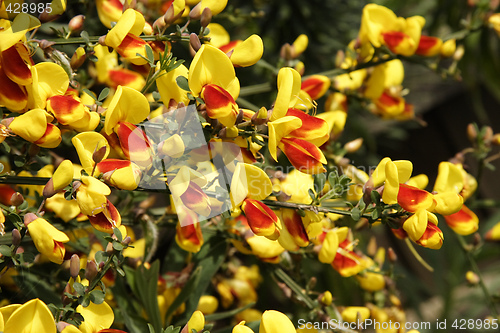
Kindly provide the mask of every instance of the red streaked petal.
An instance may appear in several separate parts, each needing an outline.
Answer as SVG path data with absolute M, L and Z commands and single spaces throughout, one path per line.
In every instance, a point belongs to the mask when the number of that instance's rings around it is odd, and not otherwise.
M 329 127 L 328 123 L 324 120 L 307 114 L 301 110 L 293 108 L 289 108 L 285 116 L 293 116 L 301 119 L 302 123 L 301 127 L 289 133 L 287 136 L 305 140 L 312 143 L 318 147 L 325 143 L 329 138 Z
M 6 107 L 10 110 L 15 111 L 19 111 L 24 110 L 26 106 L 28 101 L 28 97 L 25 89 L 14 82 L 7 76 L 2 67 L 0 67 L 0 105 L 4 105 Z
M 331 82 L 329 78 L 323 75 L 312 75 L 302 82 L 301 86 L 301 90 L 302 90 L 308 93 L 310 97 L 314 100 L 321 98 L 326 92 L 330 86 Z
M 85 108 L 83 104 L 74 96 L 70 95 L 64 95 L 62 96 L 59 95 L 51 97 L 47 101 L 47 110 L 53 114 L 58 121 L 60 123 L 64 125 L 77 121 L 83 117 L 85 112 Z
M 309 238 L 307 233 L 304 227 L 301 216 L 295 210 L 291 209 L 283 209 L 282 213 L 283 223 L 286 228 L 292 237 L 293 237 L 294 241 L 298 246 L 303 247 L 307 246 L 309 243 Z
M 229 127 L 233 126 L 236 120 L 238 113 L 238 108 L 236 103 L 231 95 L 223 88 L 219 86 L 213 84 L 210 84 L 203 86 L 200 96 L 205 101 L 207 113 L 208 116 L 213 119 L 217 119 L 225 126 Z
M 62 140 L 61 133 L 60 129 L 56 126 L 54 124 L 48 123 L 44 134 L 41 138 L 34 142 L 33 143 L 41 147 L 46 148 L 54 148 L 58 146 Z
M 432 194 L 428 192 L 409 185 L 404 184 L 400 184 L 397 199 L 399 205 L 404 209 L 409 212 L 413 213 L 420 209 L 431 210 L 436 204 Z
M 13 195 L 17 192 L 13 189 L 13 188 L 6 184 L 0 184 L 0 203 L 7 206 L 11 206 L 12 204 L 11 200 Z
M 200 186 L 192 181 L 190 181 L 189 185 L 185 192 L 180 196 L 181 201 L 186 207 L 203 216 L 209 216 L 211 209 L 208 196 L 204 193 Z
M 140 38 L 130 33 L 128 33 L 122 41 L 120 45 L 115 49 L 119 54 L 133 63 L 137 65 L 142 65 L 147 63 L 147 61 L 137 55 L 137 52 L 145 57 L 146 55 L 145 47 L 147 44 L 147 42 Z
M 109 79 L 111 86 L 115 88 L 120 85 L 129 87 L 134 89 L 139 90 L 144 86 L 145 82 L 144 78 L 137 72 L 122 68 L 112 69 L 108 71 Z
M 251 229 L 256 235 L 276 239 L 279 234 L 275 224 L 278 222 L 278 218 L 274 212 L 267 206 L 261 202 L 253 199 L 245 199 L 241 207 L 242 210 L 247 218 L 247 221 Z
M 424 247 L 432 249 L 440 249 L 442 246 L 444 239 L 443 233 L 442 232 L 436 225 L 432 223 L 428 223 L 427 227 L 423 235 L 416 243 Z
M 196 222 L 191 223 L 187 223 L 182 227 L 180 221 L 176 228 L 176 234 L 175 239 L 177 244 L 183 249 L 189 252 L 195 253 L 199 251 L 203 243 L 203 235 L 201 231 L 200 223 Z M 196 215 L 195 217 L 191 211 L 186 215 L 192 215 L 191 217 L 187 216 L 185 217 L 193 221 L 196 221 Z
M 115 128 L 115 131 L 119 139 L 121 147 L 126 156 L 133 162 L 140 166 L 146 167 L 150 165 L 152 161 L 152 152 L 149 140 L 143 131 L 134 124 L 127 122 L 119 122 Z
M 463 235 L 468 235 L 473 233 L 478 230 L 478 226 L 479 220 L 476 214 L 467 207 L 463 205 L 461 210 L 456 213 L 450 215 L 444 216 L 446 222 L 451 229 L 458 234 Z
M 29 52 L 25 45 L 22 43 L 18 43 L 13 46 L 2 52 L 2 65 L 4 69 L 5 73 L 11 80 L 20 85 L 24 86 L 32 83 L 32 76 L 31 71 L 29 66 L 34 64 L 30 57 Z
M 442 44 L 442 40 L 440 38 L 429 36 L 423 36 L 423 34 L 420 38 L 419 44 L 415 53 L 419 55 L 426 56 L 434 56 L 439 54 L 441 49 Z
M 121 224 L 121 217 L 118 211 L 114 205 L 108 200 L 105 209 L 101 212 L 95 215 L 88 215 L 89 221 L 95 229 L 106 233 L 113 234 L 113 228 L 119 227 Z
M 289 138 L 283 138 L 280 143 L 280 147 L 283 151 L 293 166 L 298 170 L 304 173 L 311 174 L 315 174 L 322 173 L 326 171 L 322 164 L 326 164 L 326 160 L 320 149 L 313 144 L 301 139 Z

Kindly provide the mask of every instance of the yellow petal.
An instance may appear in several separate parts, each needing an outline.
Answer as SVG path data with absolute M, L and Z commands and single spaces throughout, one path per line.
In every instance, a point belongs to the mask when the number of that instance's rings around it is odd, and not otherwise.
M 47 126 L 45 111 L 41 109 L 33 109 L 15 118 L 8 127 L 16 134 L 26 140 L 32 142 L 36 141 L 42 137 L 45 133 Z
M 433 191 L 440 193 L 447 192 L 451 192 L 460 193 L 464 187 L 462 173 L 459 167 L 449 162 L 440 162 L 438 169 L 438 175 L 434 187 Z
M 262 169 L 250 164 L 244 163 L 238 163 L 235 169 L 231 183 L 230 190 L 231 188 L 231 196 L 234 206 L 238 205 L 247 197 L 257 200 L 263 200 L 272 193 L 272 184 L 268 176 Z
M 50 97 L 57 95 L 64 95 L 69 86 L 69 77 L 62 67 L 54 63 L 48 62 L 42 62 L 31 67 L 33 81 L 32 85 L 27 87 L 29 99 L 28 106 L 31 108 L 45 108 L 46 104 L 46 100 Z
M 425 231 L 427 227 L 428 218 L 426 209 L 420 209 L 411 216 L 405 221 L 403 225 L 403 229 L 408 233 L 408 235 L 412 240 L 417 241 L 421 238 Z
M 39 20 L 32 16 L 25 13 L 20 13 L 16 15 L 16 16 L 11 26 L 0 33 L 0 52 L 6 50 L 11 47 L 22 39 L 28 31 L 38 27 L 41 25 Z
M 457 212 L 461 209 L 463 204 L 463 200 L 462 196 L 457 193 L 453 192 L 446 192 L 442 193 L 434 194 L 434 198 L 437 204 L 434 209 L 435 212 L 444 215 L 449 215 L 453 214 Z
M 278 94 L 276 100 L 270 120 L 273 121 L 282 117 L 287 113 L 288 109 L 296 104 L 297 98 L 300 90 L 301 84 L 301 79 L 300 75 L 297 71 L 292 68 L 288 67 L 284 67 L 279 70 L 277 83 L 278 87 Z
M 254 331 L 247 326 L 243 325 L 245 324 L 245 321 L 241 321 L 239 324 L 233 327 L 232 333 L 254 333 Z
M 116 48 L 120 45 L 128 33 L 131 33 L 132 35 L 139 36 L 142 32 L 145 25 L 145 19 L 141 13 L 130 8 L 123 13 L 117 23 L 108 33 L 105 40 L 106 45 Z
M 232 63 L 237 66 L 245 67 L 250 66 L 256 63 L 262 57 L 263 51 L 263 44 L 262 40 L 259 36 L 254 34 L 249 37 L 244 41 L 236 47 L 234 49 L 230 57 Z
M 293 324 L 288 317 L 284 314 L 278 311 L 272 310 L 268 310 L 263 313 L 259 329 L 259 333 L 274 333 L 278 332 L 283 333 L 294 333 L 296 332 Z
M 321 249 L 318 254 L 318 258 L 320 262 L 324 263 L 331 264 L 335 258 L 339 244 L 338 236 L 336 230 L 329 230 L 326 235 Z
M 27 302 L 14 311 L 5 324 L 4 333 L 56 333 L 56 327 L 54 319 L 49 309 L 45 303 L 38 299 L 34 299 Z
M 202 331 L 205 325 L 205 319 L 203 313 L 198 310 L 193 313 L 193 314 L 187 324 L 188 328 L 188 332 L 192 332 L 192 330 L 198 331 Z
M 73 179 L 73 172 L 74 170 L 72 162 L 69 160 L 64 160 L 58 167 L 54 173 L 52 177 L 53 179 L 54 191 L 58 191 L 63 188 L 70 184 Z
M 156 81 L 156 82 L 161 98 L 165 105 L 168 105 L 169 101 L 173 99 L 175 102 L 188 104 L 189 100 L 187 96 L 187 92 L 179 87 L 176 80 L 179 76 L 188 77 L 188 70 L 183 64 L 172 71 L 160 76 Z
M 93 153 L 103 147 L 106 147 L 106 149 L 103 160 L 108 156 L 110 150 L 109 145 L 107 141 L 104 136 L 98 133 L 94 132 L 85 132 L 76 135 L 72 139 L 72 143 L 76 150 L 80 160 L 81 165 L 82 165 L 86 172 L 90 174 L 94 165 L 94 162 L 92 157 Z
M 218 48 L 227 44 L 230 42 L 230 36 L 229 34 L 223 26 L 217 23 L 210 23 L 207 27 L 210 31 L 210 33 L 206 36 L 211 38 L 210 40 L 210 44 Z
M 105 302 L 101 304 L 97 305 L 91 302 L 88 307 L 83 307 L 79 305 L 76 310 L 79 313 L 83 316 L 84 320 L 79 327 L 82 333 L 94 333 L 100 331 L 100 330 L 109 328 L 113 324 L 114 316 L 112 308 Z

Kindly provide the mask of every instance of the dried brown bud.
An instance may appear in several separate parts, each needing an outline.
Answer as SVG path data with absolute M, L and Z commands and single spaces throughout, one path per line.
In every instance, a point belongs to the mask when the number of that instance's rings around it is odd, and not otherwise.
M 130 236 L 128 236 L 124 238 L 122 242 L 123 245 L 129 245 L 131 242 L 132 241 Z
M 486 143 L 490 143 L 493 137 L 493 133 L 494 135 L 492 128 L 490 126 L 486 126 L 485 131 L 483 138 L 483 139 Z
M 74 32 L 78 32 L 82 30 L 85 19 L 85 16 L 83 15 L 78 15 L 74 17 L 69 21 L 68 26 L 69 31 Z
M 280 57 L 286 60 L 290 60 L 293 59 L 293 49 L 291 45 L 287 43 L 283 45 L 280 51 Z

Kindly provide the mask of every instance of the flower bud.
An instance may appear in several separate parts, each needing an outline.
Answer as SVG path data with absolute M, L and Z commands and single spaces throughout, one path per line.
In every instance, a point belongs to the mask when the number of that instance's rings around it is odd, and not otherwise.
M 326 291 L 322 294 L 320 294 L 318 298 L 321 303 L 326 306 L 328 306 L 332 303 L 333 299 L 333 297 L 330 291 Z
M 474 124 L 470 123 L 467 127 L 467 136 L 469 140 L 471 143 L 475 143 L 477 136 L 478 133 L 477 132 L 476 126 Z
M 24 225 L 27 227 L 29 223 L 30 223 L 38 218 L 38 216 L 33 213 L 27 213 L 24 217 Z
M 16 228 L 12 230 L 12 245 L 15 245 L 13 246 L 18 247 L 20 245 L 21 241 L 21 235 L 18 229 Z
M 280 51 L 280 57 L 286 60 L 290 60 L 293 59 L 293 50 L 291 45 L 287 43 L 283 45 Z
M 70 276 L 74 279 L 76 279 L 78 277 L 80 269 L 80 259 L 78 255 L 77 254 L 73 254 L 71 257 L 70 262 Z
M 190 36 L 190 45 L 195 52 L 197 52 L 201 47 L 201 43 L 198 36 L 194 33 L 191 33 Z
M 16 206 L 16 207 L 21 205 L 24 201 L 24 198 L 22 194 L 18 192 L 16 192 L 12 195 L 11 200 L 11 205 Z
M 42 194 L 45 199 L 50 198 L 56 194 L 58 192 L 54 190 L 53 179 L 51 178 L 46 184 L 43 189 Z
M 87 263 L 85 270 L 85 277 L 88 281 L 92 281 L 97 275 L 98 272 L 97 267 L 97 266 L 94 260 L 88 260 Z
M 463 45 L 459 45 L 456 50 L 454 54 L 453 55 L 453 59 L 456 61 L 460 61 L 462 58 L 464 54 L 465 50 Z
M 389 247 L 387 250 L 387 254 L 389 259 L 392 263 L 394 263 L 396 262 L 398 258 L 397 259 L 397 254 L 395 252 L 392 248 L 393 247 Z
M 85 19 L 85 16 L 83 15 L 77 15 L 70 20 L 68 24 L 68 28 L 70 32 L 78 32 L 82 30 Z
M 266 108 L 264 107 L 262 107 L 259 111 L 254 114 L 251 119 L 251 122 L 256 125 L 261 125 L 267 123 L 268 119 L 268 112 Z
M 97 164 L 98 163 L 102 161 L 106 155 L 107 150 L 107 146 L 103 146 L 96 150 L 95 150 L 92 156 L 93 161 Z
M 203 28 L 206 28 L 211 21 L 212 19 L 212 12 L 210 8 L 207 7 L 203 9 L 200 20 L 200 23 Z
M 375 237 L 371 237 L 367 246 L 367 253 L 370 257 L 374 257 L 376 255 L 377 249 L 377 243 Z
M 465 276 L 468 283 L 472 285 L 477 285 L 480 281 L 479 276 L 475 273 L 472 271 L 467 271 Z
M 78 69 L 85 61 L 86 57 L 86 53 L 84 48 L 82 47 L 78 47 L 75 51 L 71 58 L 70 63 L 71 68 L 74 69 Z
M 344 149 L 349 153 L 353 153 L 359 150 L 362 146 L 363 142 L 363 138 L 358 138 L 349 142 L 344 145 Z
M 491 127 L 490 126 L 486 126 L 485 132 L 483 138 L 483 139 L 486 143 L 490 143 L 493 137 L 493 131 Z
M 164 16 L 160 16 L 153 24 L 153 31 L 156 32 L 162 31 L 167 25 L 165 21 Z

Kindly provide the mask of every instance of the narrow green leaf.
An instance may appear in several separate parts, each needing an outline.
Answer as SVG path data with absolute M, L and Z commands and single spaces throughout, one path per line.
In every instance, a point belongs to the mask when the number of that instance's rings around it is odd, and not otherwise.
M 113 230 L 114 234 L 119 242 L 122 242 L 123 238 L 121 231 L 117 228 L 113 228 Z
M 74 282 L 73 285 L 73 289 L 75 289 L 76 293 L 79 295 L 84 295 L 85 293 L 85 288 L 82 284 L 78 282 Z
M 84 92 L 92 98 L 95 100 L 93 101 L 97 101 L 97 97 L 96 97 L 95 93 L 86 88 L 84 88 L 83 91 Z
M 318 174 L 314 175 L 314 189 L 316 193 L 320 193 L 323 189 L 327 179 L 326 173 L 320 173 L 322 174 Z
M 86 44 L 90 44 L 90 41 L 88 32 L 84 30 L 84 31 L 81 32 L 80 35 L 85 42 Z
M 358 207 L 354 207 L 351 211 L 351 216 L 354 221 L 358 221 L 361 217 L 361 212 L 359 208 Z
M 12 254 L 12 250 L 10 246 L 6 245 L 0 245 L 0 254 L 4 255 L 2 256 L 10 257 Z
M 186 91 L 190 91 L 188 80 L 186 77 L 182 76 L 178 76 L 176 79 L 177 85 L 182 89 Z
M 152 49 L 147 43 L 145 47 L 146 49 L 146 53 L 147 59 L 149 63 L 149 64 L 154 65 L 154 54 Z
M 157 286 L 159 274 L 159 267 L 160 269 L 159 260 L 151 264 L 149 269 L 143 266 L 140 267 L 135 270 L 135 289 L 137 290 L 137 294 L 144 307 L 149 320 L 157 332 L 161 332 L 162 324 L 157 298 Z
M 289 275 L 280 268 L 276 268 L 273 273 L 280 279 L 296 294 L 298 299 L 302 300 L 310 309 L 314 309 L 316 305 L 315 304 L 313 300 L 307 295 L 305 293 L 302 287 L 295 282 Z
M 93 290 L 90 294 L 90 299 L 94 304 L 98 305 L 103 303 L 105 299 L 105 294 L 103 291 L 99 290 Z
M 101 92 L 99 95 L 98 100 L 98 101 L 102 101 L 102 100 L 106 99 L 109 94 L 110 90 L 108 87 L 105 87 Z
M 252 302 L 244 306 L 233 310 L 222 312 L 216 313 L 209 315 L 205 315 L 205 320 L 206 322 L 215 321 L 226 318 L 232 317 L 237 314 L 247 309 L 252 307 L 257 303 L 253 302 Z

